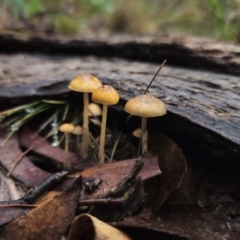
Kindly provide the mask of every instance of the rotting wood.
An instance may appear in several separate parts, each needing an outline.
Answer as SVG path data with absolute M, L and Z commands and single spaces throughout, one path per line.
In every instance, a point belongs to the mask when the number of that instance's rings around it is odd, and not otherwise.
M 157 62 L 164 59 L 168 59 L 168 64 L 190 68 L 205 69 L 216 72 L 233 74 L 238 75 L 240 72 L 240 46 L 230 43 L 217 41 L 212 39 L 186 36 L 172 35 L 112 35 L 98 36 L 100 35 L 90 36 L 80 36 L 73 39 L 71 38 L 55 36 L 56 37 L 29 36 L 22 34 L 13 35 L 2 32 L 0 35 L 0 52 L 38 52 L 50 54 L 55 53 L 69 55 L 81 55 L 92 54 L 96 56 L 113 57 L 119 57 L 138 60 Z
M 165 66 L 161 73 L 152 85 L 149 91 L 151 94 L 162 99 L 167 104 L 169 112 L 166 117 L 156 118 L 158 125 L 162 126 L 163 131 L 172 137 L 178 135 L 198 145 L 203 149 L 208 149 L 212 155 L 221 159 L 239 161 L 240 157 L 240 94 L 240 82 L 238 77 L 194 70 L 189 70 Z M 143 93 L 152 77 L 159 65 L 118 59 L 105 59 L 93 57 L 53 56 L 34 55 L 24 54 L 4 55 L 2 54 L 0 58 L 1 80 L 0 99 L 3 104 L 15 99 L 49 96 L 53 97 L 62 94 L 69 93 L 67 85 L 72 78 L 81 73 L 90 73 L 97 76 L 106 84 L 110 84 L 118 90 L 122 100 L 127 100 L 130 98 Z M 120 102 L 119 109 L 122 111 L 123 107 Z M 179 145 L 179 142 L 173 138 Z

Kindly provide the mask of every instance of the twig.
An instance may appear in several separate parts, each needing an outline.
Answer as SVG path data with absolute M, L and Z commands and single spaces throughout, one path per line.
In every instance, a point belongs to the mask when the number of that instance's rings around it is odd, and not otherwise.
M 82 206 L 87 205 L 108 205 L 123 204 L 126 199 L 121 197 L 119 198 L 105 198 L 89 199 L 84 199 L 79 202 L 78 205 Z
M 15 205 L 30 204 L 34 202 L 36 200 L 43 194 L 48 190 L 57 184 L 64 176 L 68 174 L 68 172 L 64 171 L 56 173 L 53 174 L 39 185 L 39 186 L 36 187 L 31 191 L 21 198 L 16 200 L 6 201 L 0 202 L 0 205 L 4 206 L 7 205 L 12 206 L 10 205 Z
M 164 65 L 166 62 L 166 60 L 164 60 L 164 61 L 160 66 L 153 78 L 147 87 L 144 93 L 145 94 L 146 94 L 149 88 L 156 77 L 161 69 Z
M 39 205 L 27 204 L 7 204 L 3 205 L 0 205 L 0 208 L 7 208 L 14 207 L 29 208 L 34 208 L 38 206 Z

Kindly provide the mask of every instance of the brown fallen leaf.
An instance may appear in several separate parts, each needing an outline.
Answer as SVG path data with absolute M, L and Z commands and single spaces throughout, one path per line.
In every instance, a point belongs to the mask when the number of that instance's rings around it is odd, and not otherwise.
M 119 230 L 107 224 L 92 216 L 88 214 L 81 214 L 74 218 L 74 219 L 71 225 L 67 239 L 68 240 L 108 240 L 106 239 L 113 240 L 130 240 L 130 238 L 125 234 Z
M 106 206 L 100 205 L 95 205 L 94 208 L 91 208 L 89 213 L 93 215 L 106 222 L 119 221 L 126 217 L 136 213 L 144 204 L 146 197 L 143 187 L 143 182 L 140 177 L 138 177 L 139 172 L 140 172 L 144 165 L 142 159 L 138 158 L 133 167 L 129 173 L 115 186 L 111 189 L 105 192 L 101 197 L 112 198 L 112 199 L 119 198 L 123 198 L 123 202 L 117 205 L 113 204 L 109 204 L 106 212 Z
M 38 185 L 46 179 L 52 174 L 39 168 L 32 163 L 25 155 L 13 171 L 11 175 L 16 179 L 32 187 Z M 2 146 L 0 146 L 0 157 L 1 155 L 0 162 L 8 172 L 10 170 L 14 161 L 19 158 L 22 154 L 22 152 L 19 146 L 19 140 L 18 133 L 16 133 Z M 2 142 L 6 137 L 8 133 L 7 130 L 1 130 L 0 135 L 0 142 Z
M 0 239 L 9 240 L 23 239 L 25 240 L 38 239 L 51 240 L 56 239 L 60 239 L 66 233 L 67 229 L 71 222 L 74 217 L 77 206 L 78 200 L 80 194 L 81 186 L 81 178 L 77 178 L 73 185 L 68 189 L 65 190 L 51 199 L 47 201 L 43 201 L 37 208 L 31 211 L 26 215 L 24 215 L 15 220 L 1 230 L 0 235 Z
M 15 184 L 15 182 L 4 174 L 2 169 L 0 167 L 0 202 L 4 201 L 4 202 L 18 199 L 25 195 L 26 193 L 19 185 Z M 0 208 L 0 226 L 2 226 L 6 224 L 20 216 L 29 212 L 33 208 L 19 208 L 13 207 L 11 208 Z
M 40 142 L 34 147 L 33 147 L 32 151 L 40 155 L 47 157 L 47 158 L 52 160 L 59 164 L 63 164 L 65 161 L 64 156 L 64 149 L 53 147 L 51 146 L 50 142 L 45 139 L 39 135 L 36 136 L 36 132 L 34 131 L 26 125 L 24 125 L 20 130 L 19 137 L 20 145 L 26 148 L 29 148 L 37 142 Z M 88 159 L 86 162 L 86 160 L 79 157 L 74 153 L 70 152 L 69 155 L 70 161 L 74 169 L 80 171 L 96 165 L 98 164 L 92 159 Z
M 124 160 L 97 166 L 84 170 L 81 174 L 83 178 L 98 178 L 102 180 L 101 184 L 98 187 L 95 191 L 82 197 L 85 199 L 97 198 L 99 196 L 103 195 L 115 187 L 129 174 L 133 167 L 137 159 L 137 158 L 134 159 Z M 143 158 L 144 165 L 138 176 L 143 180 L 156 176 L 161 174 L 161 170 L 159 169 L 157 156 L 147 158 Z M 81 173 L 77 173 L 73 175 L 76 176 Z
M 184 175 L 187 171 L 186 161 L 181 149 L 177 145 L 174 141 L 162 133 L 158 133 L 150 136 L 150 142 L 151 148 L 157 148 L 159 166 L 161 167 L 162 173 L 158 186 L 156 186 L 157 192 L 157 198 L 154 209 L 156 211 L 160 209 L 162 205 L 168 198 L 175 188 L 179 188 L 182 181 Z

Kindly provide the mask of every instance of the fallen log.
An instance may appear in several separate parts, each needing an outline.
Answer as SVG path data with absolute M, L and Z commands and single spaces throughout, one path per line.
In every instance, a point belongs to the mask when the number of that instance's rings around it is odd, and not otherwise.
M 150 88 L 149 93 L 164 100 L 168 107 L 169 113 L 164 117 L 156 119 L 155 125 L 160 126 L 161 130 L 175 139 L 179 135 L 184 139 L 188 139 L 190 143 L 197 144 L 200 149 L 208 149 L 212 156 L 219 157 L 220 159 L 235 160 L 239 162 L 240 156 L 240 103 L 240 83 L 238 77 L 194 70 L 190 70 L 179 68 L 175 68 L 166 66 L 162 71 Z M 2 54 L 0 58 L 1 79 L 0 98 L 3 104 L 17 99 L 26 98 L 54 96 L 69 93 L 67 86 L 68 82 L 75 76 L 81 73 L 90 73 L 100 78 L 104 83 L 113 85 L 119 92 L 122 100 L 126 101 L 130 98 L 143 93 L 149 81 L 159 65 L 154 64 L 137 62 L 118 59 L 104 59 L 93 57 L 51 56 L 22 54 L 6 55 Z M 123 110 L 123 104 L 119 108 Z M 177 144 L 181 140 L 176 140 Z
M 51 54 L 92 55 L 106 57 L 118 57 L 136 60 L 158 62 L 162 59 L 168 59 L 168 64 L 176 66 L 209 70 L 215 72 L 225 73 L 238 75 L 240 72 L 240 46 L 230 43 L 217 41 L 212 39 L 187 36 L 171 35 L 161 35 L 157 34 L 147 35 L 107 35 L 79 36 L 75 38 L 71 38 L 56 36 L 32 36 L 28 34 L 7 34 L 1 31 L 0 36 L 1 47 L 0 45 L 0 52 L 5 53 L 28 52 L 37 52 Z

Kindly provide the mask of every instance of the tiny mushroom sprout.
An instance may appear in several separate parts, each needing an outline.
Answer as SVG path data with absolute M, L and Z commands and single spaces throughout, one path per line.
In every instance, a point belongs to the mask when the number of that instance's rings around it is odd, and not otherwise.
M 119 95 L 117 91 L 111 86 L 107 85 L 102 85 L 102 86 L 95 90 L 92 94 L 92 100 L 97 103 L 102 104 L 103 104 L 102 122 L 101 129 L 100 139 L 99 154 L 99 163 L 102 164 L 104 163 L 104 158 L 105 154 L 104 151 L 105 141 L 106 123 L 107 115 L 108 105 L 113 105 L 119 102 Z
M 137 155 L 140 155 L 141 149 L 141 145 L 142 133 L 142 129 L 140 128 L 135 129 L 132 133 L 134 135 L 132 136 L 136 136 L 134 137 L 139 138 L 138 148 L 137 151 Z
M 148 151 L 147 144 L 148 137 L 147 124 L 147 118 L 161 116 L 166 114 L 167 110 L 166 105 L 162 101 L 155 97 L 151 95 L 147 94 L 143 94 L 129 100 L 126 104 L 124 110 L 130 114 L 142 117 L 141 123 L 142 129 L 142 153 L 144 153 Z
M 69 158 L 68 141 L 68 134 L 73 132 L 74 127 L 73 125 L 69 123 L 64 123 L 66 124 L 62 124 L 59 128 L 60 131 L 66 134 L 65 139 L 65 169 L 68 171 L 72 170 L 71 169 L 71 164 Z
M 89 131 L 88 109 L 89 101 L 89 94 L 102 85 L 101 81 L 97 78 L 91 75 L 86 74 L 75 77 L 70 83 L 69 82 L 68 88 L 74 91 L 79 92 L 83 92 L 83 104 L 84 102 L 83 111 L 83 128 L 84 130 L 83 134 L 83 138 L 81 147 L 80 154 L 83 158 L 86 158 L 88 154 L 89 138 L 90 140 Z
M 99 104 L 94 103 L 90 103 L 88 107 L 89 116 L 91 117 L 92 116 L 101 116 L 102 114 L 102 110 L 99 105 Z

